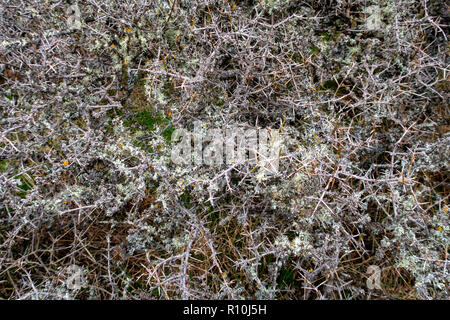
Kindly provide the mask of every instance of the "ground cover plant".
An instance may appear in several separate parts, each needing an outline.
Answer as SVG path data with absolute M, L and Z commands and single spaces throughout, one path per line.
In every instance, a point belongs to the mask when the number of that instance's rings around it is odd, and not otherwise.
M 442 0 L 251 0 L 241 1 L 201 0 L 111 0 L 47 1 L 0 0 L 0 298 L 5 299 L 449 299 L 449 152 L 449 2 Z M 178 128 L 192 130 L 196 121 L 208 128 L 261 128 L 275 130 L 282 138 L 278 171 L 270 176 L 263 174 L 264 167 L 248 163 L 181 166 L 171 162 L 172 134 Z M 76 265 L 81 284 L 69 285 Z M 377 285 L 369 285 L 376 275 Z

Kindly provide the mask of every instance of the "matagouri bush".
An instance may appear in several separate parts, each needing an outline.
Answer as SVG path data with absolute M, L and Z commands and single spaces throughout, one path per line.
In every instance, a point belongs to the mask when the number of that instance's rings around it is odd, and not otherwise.
M 450 140 L 449 129 L 449 4 L 443 0 L 268 0 L 226 1 L 146 0 L 126 1 L 112 0 L 46 1 L 0 0 L 0 297 L 6 299 L 448 299 L 450 278 L 449 169 Z M 276 174 L 264 175 L 264 167 L 248 162 L 210 166 L 199 163 L 183 167 L 170 160 L 176 142 L 171 135 L 178 127 L 192 131 L 196 120 L 208 128 L 224 129 L 234 127 L 273 130 L 282 138 Z M 83 276 L 80 285 L 68 285 L 74 265 Z M 380 279 L 374 288 L 369 281 L 376 276 Z

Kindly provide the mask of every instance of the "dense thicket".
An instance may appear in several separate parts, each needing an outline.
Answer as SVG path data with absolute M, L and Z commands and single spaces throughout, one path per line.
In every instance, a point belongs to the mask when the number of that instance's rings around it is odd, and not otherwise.
M 157 1 L 79 0 L 80 29 L 70 1 L 52 0 L 43 1 L 3 0 L 0 7 L 0 262 L 0 297 L 11 299 L 107 298 L 152 299 L 198 298 L 317 299 L 449 298 L 449 197 L 448 4 L 437 0 L 359 0 Z M 271 128 L 283 137 L 279 171 L 270 177 L 260 173 L 263 168 L 246 163 L 217 167 L 202 165 L 187 168 L 171 163 L 171 134 L 177 127 L 191 130 L 195 120 L 210 128 Z M 82 287 L 67 285 L 74 265 L 83 270 Z M 366 282 L 372 275 L 370 266 L 380 267 L 380 288 L 369 289 Z

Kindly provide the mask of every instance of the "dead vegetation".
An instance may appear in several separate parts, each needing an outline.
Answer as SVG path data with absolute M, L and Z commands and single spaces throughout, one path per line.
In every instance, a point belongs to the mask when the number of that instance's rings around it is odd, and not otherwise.
M 442 0 L 322 0 L 194 1 L 172 0 L 107 1 L 79 0 L 81 29 L 71 28 L 68 10 L 73 1 L 0 0 L 0 265 L 0 298 L 10 299 L 448 299 L 449 194 L 448 3 Z M 224 129 L 236 125 L 277 130 L 285 137 L 278 175 L 265 179 L 251 165 L 179 168 L 170 161 L 171 135 L 175 128 L 192 129 L 195 120 L 210 127 Z M 84 277 L 81 287 L 67 286 L 71 264 L 81 267 Z M 381 290 L 368 289 L 368 267 L 379 266 Z

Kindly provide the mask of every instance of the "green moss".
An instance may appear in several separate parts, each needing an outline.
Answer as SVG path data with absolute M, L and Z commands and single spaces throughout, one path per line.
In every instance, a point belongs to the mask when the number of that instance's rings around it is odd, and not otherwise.
M 3 161 L 0 161 L 0 171 L 4 172 L 5 171 L 6 171 L 9 165 L 9 162 L 5 160 L 1 160 Z
M 156 288 L 152 290 L 151 295 L 153 297 L 159 297 L 159 292 L 158 288 Z
M 185 191 L 180 197 L 180 199 L 183 203 L 186 208 L 190 209 L 192 206 L 191 202 L 192 198 L 191 194 L 187 191 Z
M 375 68 L 373 73 L 376 74 L 380 73 L 383 69 L 380 67 L 376 67 L 378 68 Z
M 450 91 L 450 82 L 445 76 L 442 70 L 438 70 L 438 77 L 439 81 L 436 82 L 435 87 L 440 90 L 447 92 Z
M 154 118 L 148 110 L 144 110 L 144 111 L 138 113 L 134 118 L 140 125 L 146 127 L 148 130 L 153 131 L 155 130 L 155 125 L 161 123 L 160 120 L 162 119 L 155 117 Z
M 316 55 L 320 53 L 321 52 L 319 48 L 316 46 L 312 45 L 311 47 L 310 45 L 310 49 L 312 53 L 312 54 L 316 54 Z
M 221 107 L 225 105 L 225 100 L 219 97 L 219 99 L 218 97 L 215 101 L 215 105 L 219 107 Z
M 166 143 L 170 145 L 172 133 L 176 130 L 174 127 L 170 125 L 168 126 L 171 117 L 164 117 L 160 114 L 153 116 L 149 110 L 144 110 L 134 115 L 133 120 L 128 120 L 123 123 L 127 126 L 131 126 L 135 122 L 144 127 L 149 131 L 155 131 L 157 127 L 161 127 L 166 126 L 166 128 L 161 132 L 161 136 L 163 137 Z
M 167 41 L 171 46 L 175 46 L 177 41 L 177 38 L 175 30 L 173 27 L 169 27 L 167 31 L 164 34 L 164 36 Z
M 171 140 L 172 134 L 175 130 L 175 127 L 171 126 L 168 126 L 161 134 L 161 135 L 164 139 L 166 143 L 170 145 L 171 144 Z
M 323 83 L 319 90 L 332 90 L 334 91 L 338 89 L 338 84 L 334 78 Z
M 291 288 L 298 288 L 299 286 L 296 280 L 295 279 L 295 275 L 294 270 L 291 269 L 284 266 L 280 269 L 280 273 L 277 280 L 277 283 L 280 289 Z
M 319 91 L 330 91 L 334 93 L 335 95 L 340 96 L 345 95 L 346 93 L 345 85 L 344 87 L 343 85 L 339 86 L 339 83 L 343 81 L 341 79 L 335 80 L 334 78 L 325 82 L 319 87 Z
M 27 176 L 23 175 L 19 175 L 14 178 L 19 180 L 21 184 L 20 183 L 17 187 L 22 191 L 18 191 L 17 194 L 19 197 L 24 198 L 26 197 L 28 191 L 32 189 L 35 182 L 33 178 L 28 175 Z
M 340 32 L 338 31 L 334 31 L 335 30 L 331 31 L 325 31 L 320 33 L 321 37 L 321 41 L 329 42 L 334 41 L 335 41 L 339 38 Z

